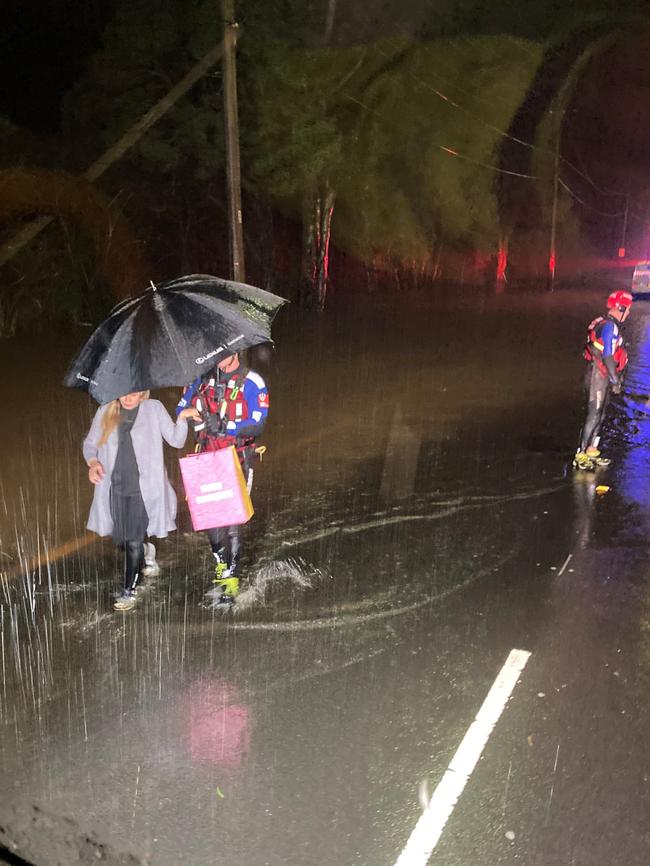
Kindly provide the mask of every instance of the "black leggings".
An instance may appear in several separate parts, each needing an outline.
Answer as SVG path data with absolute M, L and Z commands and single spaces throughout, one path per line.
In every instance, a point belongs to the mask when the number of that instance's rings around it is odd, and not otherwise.
M 600 436 L 600 431 L 604 420 L 610 393 L 610 386 L 608 378 L 601 373 L 595 363 L 591 364 L 592 369 L 587 372 L 585 384 L 586 386 L 588 407 L 586 420 L 581 434 L 580 451 L 585 451 L 589 446 L 598 447 Z
M 241 553 L 241 526 L 219 526 L 212 529 L 206 529 L 206 534 L 210 541 L 210 546 L 215 557 L 220 562 L 225 562 L 231 574 L 235 574 Z M 251 461 L 247 456 L 242 461 L 242 467 L 249 494 L 253 485 L 253 477 L 251 469 Z
M 213 554 L 220 561 L 225 563 L 233 575 L 236 571 L 241 552 L 241 541 L 240 526 L 234 526 L 211 528 L 206 530 Z M 242 468 L 249 492 L 251 492 L 252 482 L 252 472 L 250 459 L 245 456 L 242 462 Z
M 230 526 L 226 527 L 212 528 L 205 531 L 207 535 L 214 555 L 220 562 L 225 562 L 231 573 L 235 572 L 238 563 L 241 546 L 240 539 L 239 526 Z
M 144 562 L 144 540 L 140 541 L 127 541 L 123 542 L 119 545 L 124 551 L 124 592 L 130 592 L 134 590 L 138 582 Z

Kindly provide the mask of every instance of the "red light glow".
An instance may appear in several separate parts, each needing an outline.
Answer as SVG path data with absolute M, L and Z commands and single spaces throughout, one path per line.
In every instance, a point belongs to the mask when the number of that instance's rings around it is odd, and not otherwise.
M 498 250 L 497 259 L 496 279 L 500 282 L 506 280 L 507 258 L 507 250 L 501 245 Z

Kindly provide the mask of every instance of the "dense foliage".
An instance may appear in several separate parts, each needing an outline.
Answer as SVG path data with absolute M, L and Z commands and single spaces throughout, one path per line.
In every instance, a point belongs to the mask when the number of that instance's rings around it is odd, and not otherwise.
M 454 244 L 495 248 L 499 231 L 493 172 L 502 131 L 506 130 L 540 59 L 540 46 L 507 38 L 476 37 L 411 45 L 398 41 L 351 47 L 291 47 L 284 42 L 262 38 L 256 29 L 241 38 L 239 71 L 244 185 L 265 201 L 300 219 L 305 195 L 325 182 L 335 189 L 337 203 L 332 232 L 336 245 L 366 260 L 385 252 L 400 260 L 427 257 L 438 236 Z M 105 144 L 114 140 L 166 91 L 219 35 L 213 3 L 178 0 L 153 17 L 152 0 L 138 0 L 121 9 L 106 33 L 102 51 L 92 59 L 87 76 L 68 98 L 67 128 L 91 133 Z M 170 176 L 179 171 L 196 182 L 212 178 L 223 169 L 220 77 L 217 69 L 164 117 L 127 156 L 145 173 Z
M 436 269 L 443 248 L 484 263 L 507 245 L 519 220 L 520 236 L 512 247 L 536 249 L 540 263 L 546 254 L 557 132 L 549 123 L 556 95 L 576 57 L 601 33 L 611 31 L 606 0 L 580 0 L 568 6 L 549 0 L 506 0 L 496 8 L 474 0 L 373 0 L 345 5 L 341 0 L 235 0 L 241 31 L 238 52 L 240 134 L 249 256 L 269 274 L 273 268 L 274 219 L 280 214 L 289 225 L 303 226 L 303 265 L 307 248 L 322 267 L 330 232 L 337 249 L 371 268 Z M 222 271 L 225 226 L 224 148 L 221 69 L 217 63 L 157 122 L 101 181 L 101 187 L 124 208 L 163 274 L 198 268 Z M 64 101 L 62 147 L 69 146 L 67 165 L 86 165 L 134 125 L 187 74 L 188 70 L 222 39 L 218 0 L 111 0 L 105 8 L 106 27 L 90 41 L 102 44 L 87 59 L 85 70 Z M 558 242 L 565 245 L 580 243 L 568 196 L 560 189 Z M 2 135 L 9 160 L 15 150 L 15 129 L 7 127 Z M 640 10 L 638 0 L 621 0 L 619 12 L 634 17 Z M 524 145 L 516 141 L 517 121 L 529 117 Z M 566 49 L 566 64 L 556 63 L 554 79 L 545 72 Z M 548 91 L 537 98 L 540 73 Z

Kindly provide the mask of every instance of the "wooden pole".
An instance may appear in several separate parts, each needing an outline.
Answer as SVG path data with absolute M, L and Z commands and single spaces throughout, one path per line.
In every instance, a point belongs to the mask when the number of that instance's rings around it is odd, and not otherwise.
M 560 115 L 560 119 L 557 125 L 554 167 L 554 179 L 550 242 L 548 268 L 548 277 L 547 288 L 551 293 L 554 289 L 556 261 L 556 230 L 559 180 L 559 164 L 560 142 L 562 123 L 562 115 Z
M 238 25 L 235 19 L 234 0 L 220 0 L 224 22 L 224 36 L 223 79 L 227 174 L 231 269 L 232 278 L 239 282 L 245 282 L 245 273 L 241 189 L 241 180 L 236 65 L 236 46 Z

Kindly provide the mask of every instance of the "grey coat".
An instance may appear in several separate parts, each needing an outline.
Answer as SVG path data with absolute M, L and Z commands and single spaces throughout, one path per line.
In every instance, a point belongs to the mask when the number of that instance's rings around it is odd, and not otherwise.
M 163 438 L 173 447 L 182 448 L 186 441 L 188 426 L 186 420 L 179 419 L 174 423 L 162 403 L 154 399 L 148 399 L 141 403 L 131 433 L 133 445 L 140 476 L 140 489 L 149 520 L 148 535 L 163 537 L 176 528 L 177 498 L 166 474 L 163 456 Z M 118 447 L 118 429 L 113 430 L 104 445 L 98 446 L 102 433 L 101 419 L 108 406 L 102 406 L 96 412 L 90 430 L 83 443 L 83 456 L 87 463 L 96 458 L 102 464 L 105 474 L 101 482 L 95 486 L 87 528 L 101 536 L 111 535 L 113 527 L 110 506 L 110 482 Z

